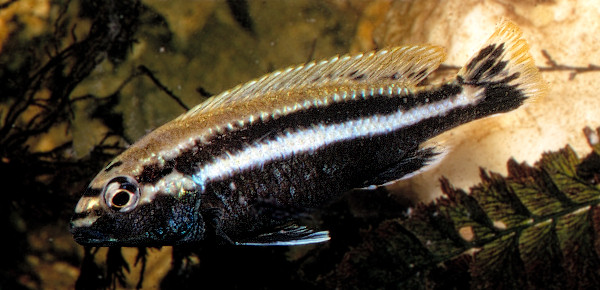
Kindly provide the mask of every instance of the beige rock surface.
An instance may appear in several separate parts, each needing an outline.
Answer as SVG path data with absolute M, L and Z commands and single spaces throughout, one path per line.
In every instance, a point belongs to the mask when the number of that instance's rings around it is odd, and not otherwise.
M 600 64 L 600 54 L 597 49 L 600 45 L 599 31 L 600 3 L 592 0 L 571 1 L 567 0 L 545 1 L 453 0 L 447 1 L 428 0 L 424 1 L 376 1 L 370 6 L 387 20 L 376 25 L 372 25 L 375 16 L 363 17 L 359 27 L 369 24 L 373 26 L 370 39 L 368 32 L 357 36 L 353 48 L 361 50 L 401 44 L 430 43 L 446 47 L 448 55 L 446 65 L 462 66 L 494 30 L 495 25 L 504 17 L 516 22 L 523 30 L 536 63 L 542 70 L 542 74 L 550 89 L 548 95 L 515 112 L 472 123 L 454 130 L 442 137 L 449 140 L 451 152 L 439 167 L 409 181 L 401 182 L 397 187 L 414 189 L 420 198 L 428 199 L 440 195 L 438 178 L 445 175 L 457 187 L 467 188 L 479 181 L 479 167 L 506 174 L 506 160 L 513 157 L 519 162 L 534 163 L 544 151 L 555 150 L 569 144 L 581 155 L 589 152 L 582 130 L 585 126 L 600 127 L 600 118 L 598 111 L 600 100 L 596 93 L 600 88 L 600 84 L 594 81 L 600 75 L 600 71 L 594 70 L 573 74 L 575 70 L 564 67 L 557 67 L 550 63 L 548 56 L 557 64 L 579 69 Z M 388 5 L 389 9 L 374 9 Z

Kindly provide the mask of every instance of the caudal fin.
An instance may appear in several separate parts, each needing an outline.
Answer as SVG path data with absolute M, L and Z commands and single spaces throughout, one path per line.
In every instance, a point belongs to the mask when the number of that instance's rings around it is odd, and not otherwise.
M 482 116 L 497 113 L 507 112 L 520 106 L 525 102 L 541 97 L 546 93 L 547 88 L 529 52 L 529 46 L 523 38 L 521 30 L 512 22 L 504 20 L 498 26 L 496 30 L 483 47 L 458 73 L 457 79 L 461 84 L 470 86 L 476 91 L 484 89 L 479 109 Z

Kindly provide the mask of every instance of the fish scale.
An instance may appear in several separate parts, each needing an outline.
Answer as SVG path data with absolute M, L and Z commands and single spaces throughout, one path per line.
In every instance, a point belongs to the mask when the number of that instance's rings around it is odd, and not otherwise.
M 329 241 L 329 232 L 303 225 L 298 213 L 313 208 L 318 208 L 353 188 L 378 186 L 415 175 L 430 168 L 444 157 L 448 149 L 428 143 L 432 138 L 459 125 L 496 114 L 508 112 L 544 94 L 546 89 L 517 26 L 504 20 L 482 48 L 449 83 L 420 86 L 421 81 L 438 67 L 445 55 L 441 48 L 433 46 L 405 46 L 374 52 L 335 57 L 275 72 L 217 95 L 143 137 L 120 155 L 94 178 L 76 207 L 71 227 L 75 240 L 83 245 L 106 246 L 149 246 L 197 243 L 208 239 L 228 243 L 251 245 L 295 245 Z

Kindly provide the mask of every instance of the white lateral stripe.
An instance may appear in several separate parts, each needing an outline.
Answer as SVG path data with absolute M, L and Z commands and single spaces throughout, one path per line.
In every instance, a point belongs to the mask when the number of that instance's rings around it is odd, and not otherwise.
M 466 95 L 464 89 L 461 94 L 443 101 L 423 105 L 404 112 L 400 110 L 390 115 L 374 115 L 367 118 L 362 118 L 335 124 L 316 124 L 311 127 L 291 132 L 287 132 L 273 140 L 269 140 L 255 143 L 236 153 L 229 152 L 217 157 L 213 161 L 203 165 L 193 179 L 203 190 L 208 181 L 222 180 L 244 170 L 259 167 L 270 161 L 284 159 L 292 155 L 313 151 L 326 145 L 336 142 L 384 134 L 412 125 L 429 118 L 443 115 L 456 108 L 462 107 L 476 103 L 482 93 L 476 91 L 474 95 Z
M 185 195 L 187 191 L 192 191 L 195 187 L 195 182 L 188 177 L 181 173 L 175 170 L 167 175 L 154 184 L 147 184 L 143 185 L 142 195 L 139 202 L 140 204 L 145 203 L 149 203 L 153 201 L 158 194 L 162 194 L 171 195 L 178 197 Z

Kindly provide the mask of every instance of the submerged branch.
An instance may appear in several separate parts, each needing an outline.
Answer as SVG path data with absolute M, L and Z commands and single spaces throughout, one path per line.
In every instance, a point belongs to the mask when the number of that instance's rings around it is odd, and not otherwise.
M 585 73 L 590 72 L 600 72 L 600 65 L 590 64 L 586 67 L 570 66 L 571 65 L 560 64 L 555 61 L 546 50 L 542 50 L 542 54 L 546 59 L 549 66 L 547 67 L 539 67 L 540 71 L 544 72 L 547 71 L 572 71 L 569 76 L 569 80 L 574 80 L 577 74 Z

